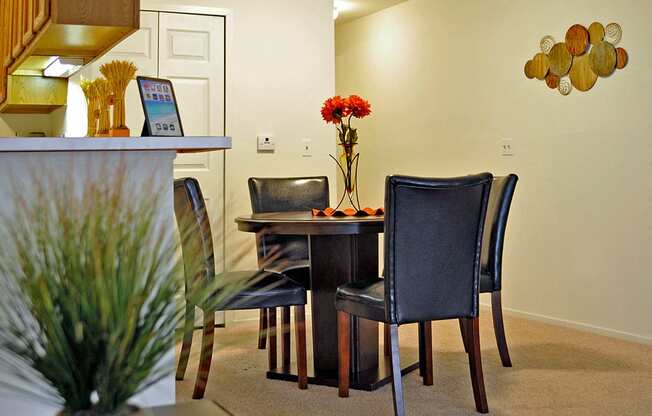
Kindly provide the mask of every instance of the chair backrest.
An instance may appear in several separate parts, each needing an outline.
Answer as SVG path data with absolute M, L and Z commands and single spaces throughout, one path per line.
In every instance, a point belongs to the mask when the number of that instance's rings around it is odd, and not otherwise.
M 518 176 L 514 174 L 500 177 L 495 177 L 492 184 L 487 210 L 483 240 L 481 262 L 482 271 L 490 275 L 494 291 L 501 290 L 502 274 L 502 261 L 504 241 L 505 234 L 509 212 L 516 184 L 518 180 Z
M 492 178 L 492 174 L 485 173 L 465 177 L 441 179 L 398 176 L 389 176 L 386 180 L 385 209 L 385 300 L 388 322 L 396 324 L 463 317 L 476 317 L 478 313 L 480 258 L 484 222 Z
M 185 269 L 186 294 L 192 294 L 194 289 L 199 289 L 210 282 L 215 276 L 215 265 L 212 233 L 204 199 L 197 178 L 182 178 L 174 181 L 174 209 L 181 236 L 181 246 Z M 190 276 L 189 271 L 197 269 L 197 264 L 190 261 L 197 261 L 197 256 L 201 256 L 201 270 L 194 276 Z
M 329 204 L 329 191 L 328 178 L 324 176 L 318 177 L 266 178 L 249 178 L 248 183 L 252 209 L 253 213 L 294 211 L 306 211 L 313 208 L 322 209 L 327 208 Z M 308 240 L 306 236 L 273 235 L 267 235 L 257 238 L 258 261 L 267 257 L 272 247 L 279 246 L 282 250 L 281 254 L 283 258 L 294 259 L 308 259 Z

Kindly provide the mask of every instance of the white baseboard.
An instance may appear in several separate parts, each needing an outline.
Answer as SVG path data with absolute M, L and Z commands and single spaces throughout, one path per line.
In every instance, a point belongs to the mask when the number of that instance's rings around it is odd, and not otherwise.
M 520 310 L 503 307 L 503 311 L 505 314 L 525 319 L 533 320 L 560 326 L 584 331 L 598 334 L 620 339 L 640 343 L 652 345 L 652 337 L 648 337 L 640 335 L 617 330 L 565 319 L 557 318 L 544 315 L 527 312 Z M 486 308 L 490 308 L 490 304 L 481 302 L 480 305 Z
M 645 344 L 652 345 L 652 337 L 647 337 L 640 335 L 617 330 L 584 323 L 528 312 L 511 308 L 507 308 L 503 306 L 503 310 L 504 314 L 520 318 L 542 322 L 550 324 L 579 330 L 598 334 L 629 341 Z M 233 323 L 255 321 L 259 319 L 257 315 L 256 316 L 246 317 L 241 315 L 238 319 L 227 319 L 227 323 Z M 480 302 L 481 307 L 490 310 L 490 303 Z M 306 318 L 310 319 L 310 312 L 307 311 Z

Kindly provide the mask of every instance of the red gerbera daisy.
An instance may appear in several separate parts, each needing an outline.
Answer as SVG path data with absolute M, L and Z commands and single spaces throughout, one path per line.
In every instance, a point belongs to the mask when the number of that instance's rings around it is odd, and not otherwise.
M 335 96 L 330 98 L 325 101 L 321 110 L 321 114 L 324 120 L 328 123 L 338 124 L 342 122 L 342 118 L 349 116 L 351 112 L 348 106 L 348 102 L 340 96 Z
M 359 118 L 363 118 L 369 115 L 371 111 L 370 103 L 362 98 L 356 95 L 350 95 L 346 100 L 351 113 L 354 117 Z

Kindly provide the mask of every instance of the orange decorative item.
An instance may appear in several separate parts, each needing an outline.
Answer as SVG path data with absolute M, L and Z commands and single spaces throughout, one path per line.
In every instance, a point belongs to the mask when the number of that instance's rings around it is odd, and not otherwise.
M 371 114 L 371 107 L 368 101 L 356 95 L 352 95 L 346 98 L 339 96 L 335 96 L 330 98 L 325 101 L 321 109 L 321 114 L 324 120 L 328 123 L 335 124 L 339 136 L 338 145 L 342 146 L 342 151 L 339 162 L 335 156 L 329 155 L 337 164 L 343 176 L 344 184 L 344 192 L 333 212 L 346 212 L 344 211 L 337 211 L 347 197 L 354 211 L 352 215 L 357 215 L 358 212 L 363 212 L 360 207 L 357 185 L 357 175 L 358 169 L 359 153 L 355 153 L 355 146 L 358 141 L 358 137 L 357 128 L 352 127 L 351 122 L 353 118 L 361 119 Z
M 586 50 L 589 44 L 589 40 L 590 36 L 588 30 L 583 26 L 579 24 L 575 24 L 569 28 L 566 34 L 565 40 L 566 46 L 571 55 L 576 56 L 582 55 Z
M 353 208 L 347 208 L 343 210 L 338 210 L 331 208 L 327 208 L 323 210 L 312 209 L 312 215 L 315 216 L 338 217 L 351 216 L 361 217 L 370 216 L 379 216 L 384 215 L 384 209 L 382 208 L 374 209 L 367 207 L 360 210 L 357 210 Z

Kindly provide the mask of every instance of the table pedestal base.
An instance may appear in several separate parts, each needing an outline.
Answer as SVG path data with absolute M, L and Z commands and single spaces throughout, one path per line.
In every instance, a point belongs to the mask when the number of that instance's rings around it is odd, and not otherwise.
M 377 369 L 373 370 L 367 370 L 356 373 L 351 373 L 350 380 L 350 388 L 356 390 L 373 391 L 391 382 L 392 378 L 390 357 L 383 355 L 379 357 L 379 365 Z M 308 383 L 315 385 L 323 385 L 333 387 L 338 387 L 338 377 L 337 372 L 330 373 L 322 373 L 315 375 L 314 369 L 308 368 Z M 298 379 L 296 365 L 286 368 L 279 368 L 267 372 L 267 379 L 290 381 L 296 383 Z M 413 363 L 407 366 L 403 366 L 401 372 L 403 376 L 419 368 L 418 357 L 413 353 L 406 352 L 401 355 L 401 361 L 407 363 Z

